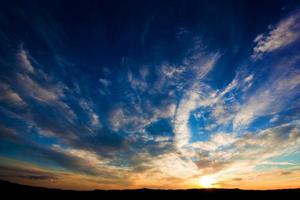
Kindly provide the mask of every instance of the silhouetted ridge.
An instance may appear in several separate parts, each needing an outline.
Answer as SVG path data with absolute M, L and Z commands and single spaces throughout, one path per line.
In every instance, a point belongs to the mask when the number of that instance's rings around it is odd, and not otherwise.
M 231 199 L 235 198 L 239 199 L 268 198 L 266 199 L 275 198 L 291 198 L 296 197 L 300 195 L 300 189 L 293 189 L 271 190 L 252 190 L 230 189 L 196 189 L 162 190 L 151 189 L 145 188 L 133 190 L 129 189 L 125 190 L 102 190 L 80 191 L 71 190 L 55 189 L 46 188 L 23 185 L 0 180 L 1 195 L 5 194 L 10 196 L 35 197 L 41 198 L 46 197 L 60 197 L 64 196 L 68 197 L 84 199 L 88 197 L 102 197 L 106 196 L 111 197 L 141 197 L 173 197 L 171 196 L 178 197 L 184 199 L 192 195 L 192 196 L 197 195 L 195 196 L 200 197 L 196 199 L 225 199 L 229 198 Z

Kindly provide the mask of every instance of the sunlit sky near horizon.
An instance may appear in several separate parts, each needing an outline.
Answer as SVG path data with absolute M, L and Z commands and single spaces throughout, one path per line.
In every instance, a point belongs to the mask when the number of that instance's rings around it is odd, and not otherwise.
M 78 190 L 103 189 L 155 188 L 167 189 L 215 187 L 224 188 L 259 189 L 292 188 L 300 187 L 300 2 L 291 0 L 257 1 L 250 0 L 228 1 L 201 1 L 185 0 L 163 1 L 150 0 L 140 1 L 95 0 L 85 1 L 13 1 L 0 1 L 0 179 L 30 185 Z

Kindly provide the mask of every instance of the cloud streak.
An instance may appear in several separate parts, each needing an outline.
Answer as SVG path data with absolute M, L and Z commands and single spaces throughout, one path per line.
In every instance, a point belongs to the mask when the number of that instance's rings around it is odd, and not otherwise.
M 298 40 L 300 36 L 300 25 L 299 21 L 300 17 L 300 12 L 298 11 L 300 10 L 296 11 L 286 18 L 282 20 L 273 28 L 266 34 L 261 34 L 256 37 L 254 41 L 256 45 L 253 50 L 252 58 L 259 58 L 265 53 L 271 52 L 276 50 L 287 46 Z

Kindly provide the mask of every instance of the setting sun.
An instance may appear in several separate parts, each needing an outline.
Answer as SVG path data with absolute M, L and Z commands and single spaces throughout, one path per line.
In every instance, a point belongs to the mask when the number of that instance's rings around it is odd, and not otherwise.
M 199 181 L 200 186 L 204 188 L 209 188 L 213 187 L 214 183 L 216 182 L 215 179 L 210 176 L 203 176 Z

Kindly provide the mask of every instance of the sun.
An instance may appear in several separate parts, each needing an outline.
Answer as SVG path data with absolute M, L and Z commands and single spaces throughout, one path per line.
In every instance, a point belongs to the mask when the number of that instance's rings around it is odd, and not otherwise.
M 199 183 L 201 187 L 205 188 L 209 188 L 213 187 L 214 183 L 216 182 L 214 178 L 210 176 L 204 176 L 200 178 Z

